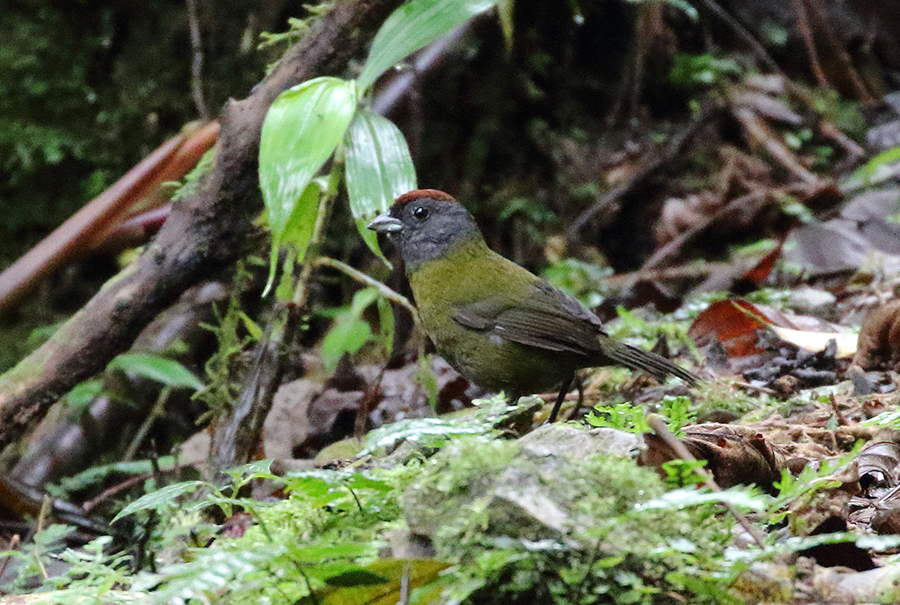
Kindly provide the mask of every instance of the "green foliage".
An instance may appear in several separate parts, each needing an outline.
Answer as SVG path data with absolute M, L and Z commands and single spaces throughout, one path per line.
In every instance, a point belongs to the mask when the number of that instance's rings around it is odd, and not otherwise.
M 635 433 L 642 433 L 651 432 L 643 409 L 628 402 L 624 402 L 611 406 L 599 404 L 587 415 L 586 420 L 590 425 L 597 427 L 608 427 Z M 682 434 L 684 427 L 696 421 L 697 415 L 691 408 L 691 400 L 687 397 L 666 396 L 662 400 L 658 414 L 667 419 L 669 427 L 676 435 Z
M 666 338 L 670 347 L 683 346 L 693 354 L 696 359 L 702 359 L 693 339 L 687 335 L 688 323 L 684 313 L 677 313 L 670 317 L 664 318 L 648 316 L 643 309 L 630 311 L 618 305 L 616 309 L 619 321 L 605 324 L 605 328 L 610 335 L 616 338 L 634 344 L 642 342 L 652 346 L 661 335 Z
M 602 304 L 608 293 L 604 287 L 605 279 L 614 273 L 610 267 L 601 267 L 592 263 L 588 263 L 572 258 L 566 258 L 548 267 L 544 272 L 544 277 L 553 285 L 575 297 L 589 308 L 594 308 Z
M 49 578 L 45 585 L 50 584 L 57 588 L 66 588 L 68 602 L 75 603 L 84 598 L 95 598 L 105 595 L 119 584 L 128 580 L 128 568 L 127 563 L 130 557 L 125 553 L 105 554 L 112 541 L 111 536 L 99 536 L 79 550 L 67 549 L 58 554 L 58 558 L 71 566 L 66 576 Z M 74 582 L 69 578 L 77 578 Z
M 896 430 L 900 430 L 900 410 L 894 410 L 892 411 L 885 411 L 871 418 L 864 420 L 860 423 L 862 426 L 883 427 L 887 427 Z
M 260 42 L 258 48 L 263 49 L 274 47 L 278 47 L 283 51 L 298 41 L 309 29 L 309 24 L 308 20 L 294 17 L 288 17 L 288 30 L 284 32 L 262 32 L 260 35 Z
M 523 598 L 542 603 L 649 603 L 670 588 L 665 577 L 674 570 L 689 569 L 714 581 L 716 554 L 730 538 L 727 523 L 720 522 L 713 503 L 642 505 L 665 494 L 660 481 L 652 470 L 637 467 L 633 461 L 599 455 L 544 471 L 553 476 L 552 502 L 542 502 L 540 510 L 556 507 L 553 519 L 564 514 L 564 530 L 554 534 L 524 511 L 505 522 L 502 495 L 508 487 L 493 491 L 501 477 L 530 477 L 532 461 L 520 454 L 515 443 L 460 438 L 426 462 L 405 496 L 405 509 L 418 528 L 435 526 L 433 538 L 438 555 L 446 560 L 459 560 L 460 565 L 445 572 L 445 597 L 456 603 L 470 598 L 476 602 L 517 602 Z
M 66 401 L 68 405 L 75 409 L 84 409 L 98 396 L 103 392 L 104 386 L 104 380 L 99 379 L 91 379 L 80 383 L 71 389 L 71 390 L 66 396 Z
M 416 174 L 406 141 L 399 129 L 391 121 L 362 109 L 356 115 L 347 132 L 345 141 L 346 153 L 346 185 L 351 210 L 360 234 L 368 246 L 378 257 L 387 262 L 378 245 L 377 234 L 367 228 L 368 223 L 378 214 L 388 209 L 397 197 L 416 188 Z
M 382 319 L 387 319 L 389 325 L 382 325 L 382 334 L 380 340 L 389 352 L 392 339 L 392 331 L 393 317 L 385 303 L 378 301 L 383 301 L 378 290 L 374 286 L 357 291 L 354 295 L 351 305 L 338 313 L 332 326 L 322 341 L 321 354 L 325 368 L 329 371 L 334 371 L 343 356 L 357 352 L 374 337 L 369 322 L 362 318 L 363 312 L 373 304 L 379 305 L 379 311 Z
M 177 483 L 149 493 L 127 506 L 118 517 L 153 513 L 160 520 L 147 546 L 156 556 L 156 569 L 134 575 L 125 571 L 122 555 L 103 552 L 104 540 L 96 541 L 83 552 L 64 551 L 58 542 L 68 530 L 52 527 L 38 535 L 38 548 L 15 554 L 34 575 L 50 552 L 75 565 L 71 572 L 46 585 L 69 588 L 59 600 L 122 588 L 116 597 L 139 596 L 144 603 L 228 602 L 237 604 L 374 602 L 377 594 L 394 603 L 407 583 L 415 603 L 518 602 L 525 598 L 542 603 L 656 603 L 666 593 L 692 603 L 731 603 L 730 583 L 753 562 L 820 543 L 855 540 L 862 546 L 892 547 L 900 543 L 896 537 L 856 538 L 848 534 L 781 539 L 773 534 L 765 550 L 733 548 L 731 518 L 722 514 L 723 501 L 775 524 L 787 510 L 835 483 L 825 478 L 844 461 L 782 479 L 776 498 L 745 487 L 713 493 L 692 487 L 669 490 L 652 469 L 637 467 L 634 461 L 601 455 L 570 461 L 528 454 L 515 442 L 489 438 L 492 409 L 500 400 L 482 403 L 479 422 L 470 420 L 468 437 L 461 419 L 421 419 L 370 436 L 370 454 L 407 439 L 442 449 L 428 458 L 424 452 L 389 470 L 311 470 L 275 475 L 265 460 L 227 471 L 233 482 L 223 489 L 199 480 Z M 379 557 L 379 551 L 409 532 L 410 527 L 431 536 L 438 556 L 420 560 Z M 215 508 L 232 523 L 237 512 L 246 513 L 252 521 L 240 536 L 201 522 L 199 511 Z M 259 501 L 240 495 L 257 480 L 279 487 L 286 497 L 280 500 Z M 533 511 L 503 505 L 511 488 L 532 495 L 528 481 L 535 481 Z M 670 478 L 690 483 L 693 465 L 670 465 Z
M 284 240 L 288 225 L 295 213 L 300 213 L 304 219 L 294 219 L 303 228 L 295 227 L 291 243 L 296 247 L 298 260 L 302 261 L 313 232 L 318 201 L 305 193 L 311 181 L 340 144 L 356 110 L 356 87 L 353 82 L 331 77 L 320 77 L 295 86 L 282 93 L 273 103 L 267 114 L 262 128 L 259 161 L 260 184 L 273 236 L 273 255 L 270 276 L 270 285 L 274 275 L 278 247 Z
M 641 408 L 633 405 L 629 402 L 624 402 L 612 406 L 596 405 L 586 418 L 587 423 L 595 427 L 606 427 L 636 433 L 644 433 L 650 431 L 644 412 Z
M 900 146 L 886 150 L 880 153 L 856 170 L 850 178 L 850 184 L 869 185 L 876 184 L 896 175 L 897 164 L 900 163 Z
M 706 466 L 707 460 L 689 460 L 675 459 L 663 463 L 661 466 L 666 475 L 665 480 L 666 484 L 676 487 L 682 487 L 690 485 L 699 485 L 704 483 L 704 479 L 698 470 Z
M 236 383 L 233 373 L 232 363 L 242 352 L 261 339 L 264 334 L 244 312 L 241 306 L 241 298 L 254 279 L 246 267 L 244 261 L 239 261 L 236 266 L 233 281 L 233 288 L 226 311 L 222 313 L 218 306 L 212 307 L 218 320 L 216 325 L 202 325 L 216 336 L 217 348 L 205 365 L 207 385 L 195 395 L 209 406 L 211 414 L 215 414 L 229 407 L 240 391 L 240 385 Z
M 109 365 L 110 369 L 116 369 L 136 377 L 141 377 L 156 381 L 166 386 L 175 388 L 185 387 L 197 390 L 203 388 L 203 383 L 180 362 L 157 355 L 148 353 L 127 353 L 118 356 L 111 361 Z
M 672 84 L 686 88 L 694 88 L 698 86 L 707 86 L 721 83 L 732 77 L 741 74 L 741 68 L 733 59 L 716 57 L 710 53 L 698 55 L 678 54 L 674 56 L 674 63 L 669 77 Z
M 75 531 L 75 527 L 59 524 L 55 524 L 40 528 L 32 539 L 32 545 L 28 550 L 23 549 L 0 551 L 0 561 L 8 557 L 18 560 L 17 574 L 12 581 L 4 584 L 4 590 L 10 592 L 26 591 L 30 592 L 34 589 L 28 585 L 32 582 L 46 578 L 46 560 L 57 555 L 65 550 L 65 540 Z
M 836 90 L 829 88 L 811 87 L 804 90 L 804 94 L 812 100 L 813 109 L 826 120 L 851 137 L 858 139 L 862 138 L 867 128 L 866 121 L 861 111 L 860 103 L 843 96 Z
M 176 469 L 176 461 L 174 456 L 163 456 L 153 461 L 147 460 L 140 460 L 125 462 L 117 462 L 112 464 L 94 466 L 73 476 L 61 479 L 58 488 L 65 494 L 76 492 L 99 484 L 112 475 L 151 475 L 155 470 L 168 471 Z
M 857 456 L 863 445 L 860 441 L 849 453 L 837 460 L 825 460 L 818 464 L 807 464 L 796 478 L 787 470 L 782 470 L 782 479 L 773 485 L 779 492 L 768 507 L 769 513 L 768 519 L 771 524 L 778 524 L 787 519 L 795 534 L 806 535 L 812 528 L 797 527 L 798 519 L 792 512 L 803 506 L 809 504 L 824 490 L 835 489 L 841 485 L 841 481 L 834 476 L 837 471 L 851 463 Z
M 183 541 L 186 530 L 198 527 L 192 512 L 213 506 L 230 516 L 241 510 L 250 514 L 254 522 L 240 538 L 218 537 L 210 546 L 200 547 L 205 540 L 198 535 L 194 546 L 182 547 L 178 557 L 161 562 L 156 572 L 125 579 L 133 591 L 154 589 L 147 597 L 151 603 L 185 603 L 193 599 L 207 600 L 226 591 L 230 603 L 292 603 L 316 590 L 320 596 L 336 594 L 339 587 L 360 587 L 376 582 L 384 589 L 403 576 L 376 564 L 379 534 L 389 529 L 399 514 L 396 481 L 402 474 L 315 470 L 273 476 L 266 460 L 227 471 L 234 483 L 223 491 L 211 483 L 193 481 L 175 484 L 145 495 L 125 508 L 117 518 L 152 510 L 164 520 L 159 546 L 174 547 L 166 541 Z M 281 501 L 260 502 L 236 495 L 252 481 L 264 480 L 280 486 L 289 497 Z M 417 569 L 419 582 L 429 582 L 444 565 L 436 561 Z M 192 503 L 185 503 L 182 497 L 199 489 L 204 496 Z
M 410 54 L 420 49 L 474 16 L 494 6 L 495 0 L 411 0 L 401 6 L 386 20 L 375 37 L 367 60 L 357 81 L 360 89 L 367 90 L 379 76 Z
M 405 442 L 412 443 L 423 449 L 439 449 L 457 437 L 477 435 L 494 435 L 496 427 L 506 426 L 515 418 L 522 414 L 530 414 L 534 411 L 535 398 L 522 398 L 513 406 L 507 405 L 506 398 L 500 394 L 490 399 L 474 400 L 475 409 L 456 414 L 448 414 L 433 418 L 404 419 L 372 430 L 367 435 L 364 449 L 360 452 L 358 456 L 375 455 L 390 451 L 399 444 Z
M 218 147 L 214 146 L 206 151 L 197 163 L 195 167 L 188 172 L 180 183 L 175 183 L 176 188 L 171 197 L 171 201 L 175 202 L 194 194 L 198 191 L 201 177 L 212 169 L 215 165 Z

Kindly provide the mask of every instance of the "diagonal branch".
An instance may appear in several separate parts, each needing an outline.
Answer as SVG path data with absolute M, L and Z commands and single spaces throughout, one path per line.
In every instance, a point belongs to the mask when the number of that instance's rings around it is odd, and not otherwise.
M 127 349 L 142 329 L 190 285 L 235 261 L 252 226 L 252 219 L 262 210 L 257 163 L 261 126 L 269 106 L 282 91 L 314 76 L 343 73 L 350 59 L 359 54 L 389 13 L 401 4 L 403 0 L 338 0 L 285 55 L 272 71 L 245 100 L 227 102 L 223 110 L 215 167 L 205 175 L 198 190 L 174 206 L 173 212 L 154 241 L 138 260 L 109 283 L 46 343 L 0 378 L 0 449 L 18 440 L 43 417 L 51 405 L 78 383 L 103 369 L 111 358 Z

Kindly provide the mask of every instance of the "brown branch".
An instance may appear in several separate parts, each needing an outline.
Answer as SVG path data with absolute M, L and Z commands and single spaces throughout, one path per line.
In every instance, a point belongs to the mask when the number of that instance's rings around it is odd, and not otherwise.
M 737 106 L 734 110 L 735 117 L 740 122 L 749 138 L 760 145 L 782 166 L 802 181 L 809 184 L 815 184 L 820 182 L 819 178 L 804 167 L 789 149 L 779 141 L 761 118 L 752 110 L 746 107 Z
M 402 0 L 339 0 L 313 26 L 245 100 L 228 102 L 223 109 L 215 167 L 202 178 L 198 190 L 178 203 L 160 233 L 139 259 L 108 284 L 46 343 L 0 378 L 0 449 L 18 440 L 43 417 L 51 405 L 78 383 L 103 369 L 111 358 L 127 349 L 141 330 L 190 285 L 235 261 L 245 237 L 252 229 L 252 219 L 262 210 L 257 177 L 260 129 L 268 107 L 283 90 L 317 75 L 342 73 L 350 59 L 357 56 L 389 13 L 401 4 Z
M 851 58 L 843 43 L 839 40 L 831 21 L 816 0 L 807 0 L 807 4 L 812 15 L 817 18 L 828 41 L 831 45 L 837 57 L 839 63 L 844 70 L 851 84 L 858 99 L 867 105 L 872 105 L 876 100 L 869 91 L 860 75 L 854 66 Z
M 87 204 L 0 274 L 0 311 L 14 306 L 19 299 L 33 289 L 44 278 L 77 256 L 92 248 L 121 223 L 138 205 L 150 207 L 167 202 L 169 198 L 160 196 L 160 187 L 164 182 L 181 179 L 197 162 L 203 154 L 215 143 L 219 128 L 218 123 L 214 122 L 201 127 L 192 124 L 164 143 L 105 191 Z
M 810 61 L 811 68 L 819 86 L 826 88 L 832 88 L 822 68 L 815 44 L 814 37 L 810 26 L 806 9 L 803 0 L 792 0 L 793 9 L 797 17 L 797 27 L 800 33 L 807 51 Z

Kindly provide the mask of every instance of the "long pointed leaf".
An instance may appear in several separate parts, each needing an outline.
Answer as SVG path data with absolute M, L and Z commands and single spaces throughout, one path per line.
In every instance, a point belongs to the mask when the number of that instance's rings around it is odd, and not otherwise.
M 262 128 L 259 163 L 260 183 L 273 235 L 273 245 L 280 245 L 290 218 L 307 185 L 328 159 L 340 143 L 356 109 L 356 88 L 353 82 L 331 77 L 324 77 L 311 80 L 287 90 L 278 97 L 269 109 Z
M 416 174 L 406 140 L 400 130 L 387 119 L 367 111 L 359 111 L 348 129 L 345 139 L 346 157 L 346 183 L 350 206 L 361 236 L 375 254 L 387 262 L 378 246 L 376 234 L 367 228 L 367 224 L 379 213 L 388 209 L 396 197 L 416 188 Z
M 358 80 L 360 90 L 364 90 L 371 86 L 380 75 L 407 56 L 445 34 L 475 15 L 487 10 L 495 5 L 496 0 L 412 0 L 394 11 L 382 26 L 376 35 L 366 63 Z

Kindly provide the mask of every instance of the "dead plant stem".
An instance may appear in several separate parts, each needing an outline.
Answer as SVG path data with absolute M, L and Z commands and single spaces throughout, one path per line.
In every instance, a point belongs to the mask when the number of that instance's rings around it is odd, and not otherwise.
M 647 418 L 647 422 L 651 429 L 672 448 L 681 459 L 694 462 L 697 460 L 668 427 L 663 417 L 657 414 L 650 414 Z M 747 517 L 728 502 L 722 501 L 721 503 L 751 537 L 761 549 L 766 550 L 765 539 L 761 532 L 752 524 Z M 723 491 L 715 481 L 707 469 L 696 466 L 695 471 L 703 480 L 706 487 L 717 494 Z

